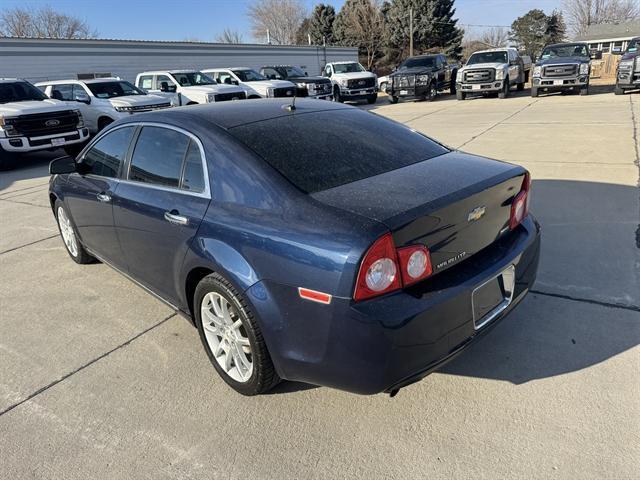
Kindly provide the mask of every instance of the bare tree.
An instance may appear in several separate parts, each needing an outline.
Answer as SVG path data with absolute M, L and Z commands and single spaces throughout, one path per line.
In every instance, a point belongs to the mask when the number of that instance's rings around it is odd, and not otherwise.
M 248 8 L 247 14 L 251 22 L 253 36 L 257 39 L 266 39 L 268 34 L 270 42 L 276 44 L 285 44 L 292 45 L 296 43 L 296 34 L 301 24 L 307 15 L 306 8 L 301 0 L 255 0 Z
M 16 37 L 67 39 L 84 39 L 97 37 L 97 32 L 91 29 L 86 22 L 72 16 L 57 12 L 48 6 L 37 9 L 16 7 L 5 11 L 0 14 L 0 36 Z
M 232 30 L 226 27 L 221 34 L 217 35 L 215 41 L 219 43 L 236 44 L 243 43 L 243 36 L 240 32 L 236 30 Z
M 502 27 L 493 27 L 483 32 L 479 39 L 479 41 L 493 48 L 504 47 L 508 46 L 509 40 L 509 31 Z
M 564 0 L 564 9 L 574 32 L 579 35 L 584 34 L 590 25 L 596 24 L 625 22 L 640 19 L 640 2 L 637 0 Z
M 366 58 L 365 62 L 368 69 L 372 69 L 377 58 L 381 55 L 381 51 L 386 42 L 385 20 L 377 0 L 347 0 L 338 14 L 334 26 L 334 34 L 338 43 L 345 45 L 358 47 L 361 55 Z

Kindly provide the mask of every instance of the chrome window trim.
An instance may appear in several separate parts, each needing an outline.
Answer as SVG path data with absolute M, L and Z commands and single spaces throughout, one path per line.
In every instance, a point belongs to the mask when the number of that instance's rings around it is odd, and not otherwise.
M 97 135 L 92 142 L 87 145 L 78 158 L 83 160 L 85 155 L 101 138 L 110 133 L 122 128 L 131 127 L 138 129 L 134 134 L 130 146 L 130 151 L 128 151 L 123 162 L 123 170 L 118 177 L 107 177 L 96 175 L 86 175 L 93 177 L 111 179 L 123 184 L 133 185 L 157 190 L 183 194 L 202 198 L 211 199 L 211 191 L 208 167 L 204 147 L 200 139 L 195 135 L 179 127 L 159 122 L 139 121 L 141 122 L 131 122 L 116 126 L 108 130 Z M 185 135 L 195 142 L 199 149 L 202 163 L 205 188 L 203 192 L 194 192 L 176 187 L 165 186 L 148 183 L 129 180 L 129 174 L 132 158 L 141 129 L 146 126 L 164 128 L 176 131 Z M 182 183 L 182 174 L 179 182 Z

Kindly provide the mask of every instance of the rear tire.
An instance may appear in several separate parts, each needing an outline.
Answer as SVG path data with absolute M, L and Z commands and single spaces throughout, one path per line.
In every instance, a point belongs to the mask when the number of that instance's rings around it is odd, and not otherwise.
M 0 171 L 6 171 L 15 168 L 18 158 L 18 154 L 14 152 L 6 152 L 0 146 Z
M 614 90 L 614 94 L 617 95 L 624 95 L 624 89 L 622 88 L 617 84 L 616 83 Z
M 539 96 L 539 92 L 537 87 L 532 87 L 531 90 L 531 97 L 536 98 Z
M 77 231 L 73 222 L 70 217 L 66 208 L 60 200 L 56 200 L 54 207 L 54 213 L 65 248 L 67 252 L 74 262 L 81 264 L 88 264 L 93 263 L 97 260 L 86 251 L 80 242 L 77 235 Z
M 461 91 L 457 91 L 456 94 L 457 101 L 458 100 L 465 100 L 466 98 L 466 93 Z
M 273 364 L 254 314 L 242 294 L 238 291 L 221 275 L 213 273 L 203 279 L 196 288 L 194 299 L 194 318 L 206 353 L 217 372 L 228 385 L 242 395 L 250 396 L 265 393 L 279 383 L 280 379 Z M 203 326 L 203 314 L 205 321 Z
M 374 94 L 367 97 L 367 103 L 370 105 L 375 104 L 377 100 L 377 94 Z
M 498 98 L 503 99 L 507 98 L 509 96 L 510 90 L 510 85 L 508 80 L 505 80 L 504 83 L 502 90 L 498 93 Z

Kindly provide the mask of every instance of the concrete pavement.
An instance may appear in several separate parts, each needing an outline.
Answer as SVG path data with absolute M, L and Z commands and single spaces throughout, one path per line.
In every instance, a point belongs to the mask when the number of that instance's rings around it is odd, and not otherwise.
M 640 126 L 640 94 L 618 97 L 604 93 L 587 97 L 565 96 L 477 99 L 459 102 L 445 96 L 435 102 L 388 105 L 383 97 L 373 109 L 457 148 L 526 165 L 534 177 L 532 210 L 544 227 L 540 275 L 533 294 L 490 335 L 438 372 L 400 392 L 394 400 L 386 396 L 361 397 L 329 389 L 286 383 L 267 396 L 247 398 L 235 394 L 214 374 L 194 329 L 164 305 L 104 265 L 78 266 L 67 257 L 53 223 L 46 193 L 46 161 L 35 159 L 26 167 L 0 176 L 0 478 L 68 479 L 195 478 L 319 478 L 633 479 L 640 452 L 640 251 L 636 234 L 640 220 L 637 130 Z

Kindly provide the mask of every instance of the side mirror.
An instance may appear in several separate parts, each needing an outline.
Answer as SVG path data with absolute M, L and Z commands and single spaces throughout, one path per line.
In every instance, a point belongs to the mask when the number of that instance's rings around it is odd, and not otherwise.
M 174 93 L 177 91 L 177 87 L 174 85 L 169 85 L 169 83 L 165 81 L 162 81 L 160 85 L 160 90 L 161 92 L 170 93 Z
M 233 79 L 232 78 L 231 83 L 234 85 L 239 85 L 239 82 L 237 80 Z
M 88 105 L 91 104 L 91 99 L 87 93 L 83 92 L 75 95 L 74 100 L 74 101 L 86 104 Z
M 306 72 L 304 72 L 305 76 L 308 76 L 308 72 L 304 71 Z
M 602 51 L 598 50 L 599 51 L 592 52 L 590 56 L 592 60 L 601 60 L 602 58 Z
M 70 156 L 64 156 L 51 161 L 49 168 L 49 172 L 51 175 L 60 174 L 68 174 L 73 173 L 77 171 L 77 165 L 74 158 Z

